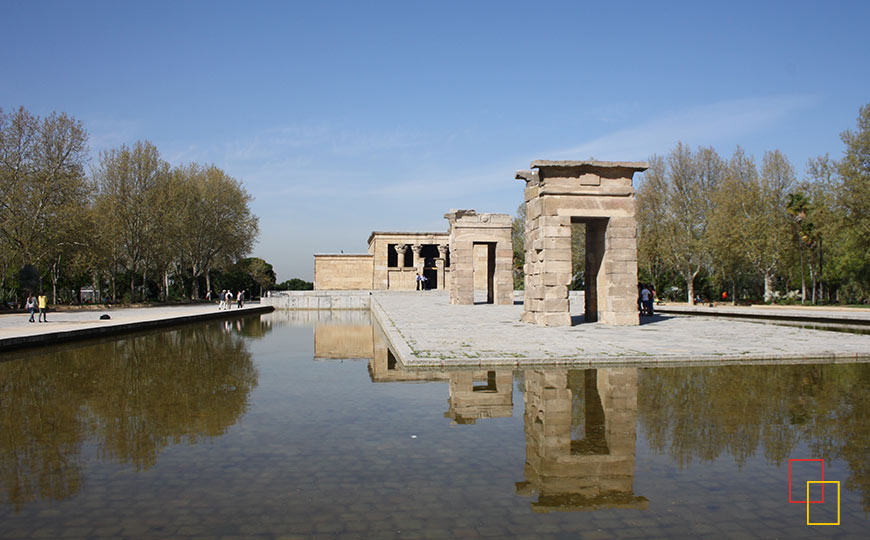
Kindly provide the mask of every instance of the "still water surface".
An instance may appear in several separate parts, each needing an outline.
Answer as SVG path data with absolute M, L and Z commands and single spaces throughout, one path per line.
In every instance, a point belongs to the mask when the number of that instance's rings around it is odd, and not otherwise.
M 266 316 L 191 326 L 117 339 L 0 356 L 0 538 L 833 538 L 867 538 L 870 522 L 870 364 L 571 370 L 567 369 L 412 371 L 397 363 L 367 313 L 273 313 Z M 789 504 L 789 459 L 824 459 L 824 480 L 840 482 L 840 526 L 807 526 L 807 504 Z M 836 521 L 836 487 L 812 485 L 811 521 Z M 821 480 L 820 462 L 792 462 L 792 500 L 806 500 L 806 480 Z

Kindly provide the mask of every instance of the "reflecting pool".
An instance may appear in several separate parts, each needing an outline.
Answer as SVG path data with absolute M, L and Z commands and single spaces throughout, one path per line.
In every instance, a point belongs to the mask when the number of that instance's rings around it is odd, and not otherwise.
M 398 362 L 367 312 L 277 312 L 265 316 L 187 326 L 115 339 L 0 355 L 0 538 L 740 538 L 866 538 L 870 517 L 870 364 L 792 365 L 669 368 L 412 370 Z

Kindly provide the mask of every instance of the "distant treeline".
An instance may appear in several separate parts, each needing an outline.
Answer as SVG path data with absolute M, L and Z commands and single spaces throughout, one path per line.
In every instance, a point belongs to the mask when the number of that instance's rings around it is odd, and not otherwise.
M 274 284 L 274 273 L 263 259 L 246 259 L 258 234 L 258 220 L 249 209 L 252 198 L 242 183 L 213 165 L 190 164 L 173 166 L 162 159 L 156 147 L 147 140 L 101 152 L 98 161 L 88 174 L 88 134 L 80 121 L 61 113 L 39 119 L 22 108 L 10 113 L 0 112 L 0 301 L 17 301 L 28 290 L 50 290 L 52 302 L 75 302 L 81 288 L 93 288 L 98 299 L 137 301 L 145 299 L 199 298 L 209 289 L 240 285 L 239 272 L 246 272 L 260 287 Z
M 836 161 L 827 155 L 809 160 L 806 177 L 799 181 L 788 158 L 778 150 L 766 151 L 759 164 L 739 146 L 727 160 L 710 147 L 693 149 L 681 142 L 665 156 L 653 155 L 636 191 L 639 280 L 654 284 L 658 296 L 691 301 L 722 299 L 752 301 L 870 303 L 870 104 L 860 109 L 857 128 L 840 134 L 845 147 L 842 158 Z M 524 204 L 514 224 L 515 262 L 515 283 L 522 284 Z M 574 234 L 574 288 L 582 288 L 584 261 L 583 234 Z

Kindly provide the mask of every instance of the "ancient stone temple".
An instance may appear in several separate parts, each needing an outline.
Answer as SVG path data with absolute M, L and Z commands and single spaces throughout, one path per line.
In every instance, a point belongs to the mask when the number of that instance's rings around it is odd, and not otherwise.
M 372 288 L 376 290 L 414 290 L 417 286 L 416 275 L 426 276 L 425 289 L 446 289 L 448 268 L 450 264 L 447 233 L 440 232 L 382 232 L 376 231 L 371 233 L 368 240 L 369 252 L 373 258 L 373 281 Z
M 511 217 L 506 214 L 479 214 L 472 210 L 453 210 L 444 216 L 449 222 L 449 241 L 452 265 L 449 287 L 451 304 L 474 304 L 475 273 L 484 274 L 487 294 L 487 303 L 509 305 L 513 303 L 513 295 Z M 475 264 L 475 253 L 483 254 L 485 249 L 485 264 Z
M 374 231 L 368 237 L 368 254 L 315 254 L 314 285 L 315 290 L 413 290 L 418 287 L 416 276 L 426 276 L 425 286 L 427 290 L 447 288 L 450 265 L 448 234 L 444 232 L 388 232 Z
M 573 279 L 571 223 L 585 224 L 585 322 L 598 321 L 613 325 L 639 325 L 637 306 L 637 237 L 634 194 L 632 179 L 634 173 L 646 170 L 648 164 L 637 162 L 562 161 L 535 160 L 531 165 L 532 170 L 517 171 L 515 178 L 525 180 L 526 227 L 525 244 L 525 293 L 523 321 L 548 326 L 570 326 L 569 289 Z

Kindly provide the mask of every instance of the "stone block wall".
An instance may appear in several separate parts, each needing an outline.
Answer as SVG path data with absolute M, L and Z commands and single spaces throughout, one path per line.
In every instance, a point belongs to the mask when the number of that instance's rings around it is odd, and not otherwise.
M 373 256 L 368 254 L 315 254 L 314 285 L 314 290 L 370 290 L 374 287 L 372 281 L 373 271 Z
M 322 290 L 320 291 L 269 291 L 268 296 L 261 299 L 261 305 L 272 305 L 275 309 L 286 310 L 368 310 L 370 306 L 370 291 L 344 291 Z

